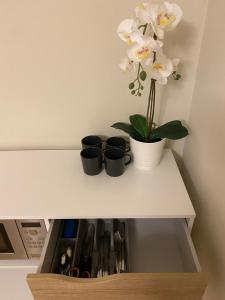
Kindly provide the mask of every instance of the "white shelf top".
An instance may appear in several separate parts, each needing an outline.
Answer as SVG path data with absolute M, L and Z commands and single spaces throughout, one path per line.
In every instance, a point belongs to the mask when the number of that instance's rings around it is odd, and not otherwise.
M 79 150 L 25 150 L 23 151 L 0 151 L 0 219 L 70 218 L 111 218 L 115 217 L 128 218 L 194 218 L 195 213 L 171 151 L 165 150 L 161 164 L 153 171 L 138 171 L 131 163 L 123 175 L 115 178 L 107 176 L 104 170 L 98 176 L 88 176 L 83 173 Z

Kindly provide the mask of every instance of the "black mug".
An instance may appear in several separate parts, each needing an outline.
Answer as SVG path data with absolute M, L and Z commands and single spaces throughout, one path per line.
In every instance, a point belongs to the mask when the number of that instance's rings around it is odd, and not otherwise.
M 83 149 L 93 147 L 97 147 L 101 149 L 102 147 L 102 141 L 100 137 L 95 135 L 92 135 L 84 137 L 81 141 L 82 147 Z
M 113 148 L 106 150 L 104 153 L 104 160 L 106 173 L 110 176 L 111 176 L 115 177 L 120 176 L 124 173 L 125 169 L 125 166 L 129 164 L 131 161 L 131 157 L 129 154 L 125 154 L 124 151 L 118 148 Z M 126 156 L 127 157 L 129 158 L 127 162 L 126 160 Z
M 86 148 L 81 151 L 80 154 L 82 162 L 84 173 L 91 176 L 99 174 L 102 170 L 103 158 L 102 154 L 102 150 L 96 147 L 97 148 L 92 147 L 94 148 Z
M 128 152 L 130 149 L 129 144 L 130 143 L 123 138 L 121 137 L 111 137 L 106 140 L 106 149 L 117 148 L 118 148 L 124 151 L 124 152 Z

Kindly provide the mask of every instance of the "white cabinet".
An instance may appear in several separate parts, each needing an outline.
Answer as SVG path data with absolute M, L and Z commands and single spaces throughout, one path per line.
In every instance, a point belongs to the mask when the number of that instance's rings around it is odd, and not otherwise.
M 190 235 L 195 216 L 194 210 L 171 151 L 165 150 L 160 165 L 153 171 L 138 171 L 131 163 L 122 176 L 116 178 L 107 176 L 104 171 L 96 176 L 88 176 L 83 173 L 79 150 L 34 150 L 32 151 L 0 151 L 0 199 L 1 203 L 0 219 L 57 219 L 58 227 L 52 226 L 48 234 L 43 252 L 39 270 L 24 267 L 20 271 L 20 281 L 14 286 L 20 286 L 27 296 L 27 286 L 25 280 L 25 274 L 29 273 L 28 281 L 36 300 L 58 299 L 93 300 L 130 300 L 137 299 L 178 300 L 200 300 L 206 285 L 206 276 L 202 274 Z M 131 273 L 112 275 L 104 278 L 80 279 L 50 273 L 48 266 L 51 262 L 53 256 L 61 219 L 103 219 L 122 218 L 131 220 L 131 230 L 133 234 L 130 241 L 132 266 Z M 10 279 L 10 270 L 7 268 L 5 279 L 8 283 Z M 16 278 L 16 269 L 12 278 Z
M 24 260 L 12 260 L 8 261 L 2 260 L 0 263 L 0 299 L 5 300 L 33 300 L 33 298 L 27 283 L 26 280 L 27 274 L 32 273 L 37 271 L 38 261 Z
M 88 176 L 83 173 L 80 156 L 80 150 L 37 150 L 32 151 L 0 151 L 0 219 L 30 219 L 83 218 L 111 218 L 115 217 L 128 218 L 186 218 L 194 222 L 195 212 L 192 205 L 173 156 L 171 150 L 165 150 L 161 163 L 154 171 L 138 171 L 131 163 L 121 177 L 113 177 L 107 176 L 104 170 L 98 176 Z

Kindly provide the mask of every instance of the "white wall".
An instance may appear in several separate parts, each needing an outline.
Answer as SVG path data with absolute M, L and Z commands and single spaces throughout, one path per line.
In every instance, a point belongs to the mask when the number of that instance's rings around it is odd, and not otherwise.
M 224 15 L 225 9 L 225 2 L 222 0 L 209 0 L 209 4 L 202 46 L 198 71 L 189 123 L 193 132 L 186 140 L 184 151 L 184 167 L 183 172 L 185 181 L 194 204 L 197 214 L 197 219 L 193 236 L 201 261 L 204 270 L 208 272 L 210 276 L 209 287 L 205 296 L 204 300 L 225 300 L 225 181 L 225 112 L 225 71 L 224 66 L 225 58 L 225 41 L 224 37 L 225 27 Z
M 4 148 L 77 147 L 81 138 L 90 133 L 108 134 L 115 135 L 120 133 L 109 126 L 116 121 L 126 121 L 129 114 L 138 113 L 145 114 L 147 98 L 138 99 L 130 95 L 127 87 L 129 82 L 128 77 L 119 70 L 118 63 L 124 55 L 126 48 L 116 35 L 116 29 L 119 22 L 126 17 L 130 16 L 138 0 L 88 0 L 84 1 L 70 0 L 7 0 L 0 3 L 0 149 Z M 183 62 L 182 72 L 184 80 L 179 82 L 171 82 L 164 92 L 160 121 L 167 121 L 177 119 L 187 120 L 187 114 L 191 100 L 200 45 L 205 6 L 205 0 L 192 1 L 186 0 L 177 0 L 184 10 L 184 20 L 177 30 L 168 34 L 169 40 L 167 50 L 170 57 L 180 57 Z M 178 141 L 175 148 L 181 155 L 183 141 Z
M 125 52 L 125 47 L 115 34 L 118 23 L 124 18 L 131 15 L 132 9 L 138 1 L 134 0 L 88 0 L 84 1 L 70 0 L 7 0 L 0 3 L 0 148 L 49 148 L 78 147 L 80 138 L 89 133 L 110 134 L 118 133 L 109 127 L 113 122 L 126 120 L 130 113 L 145 113 L 146 98 L 138 99 L 131 97 L 127 88 L 128 78 L 121 73 L 118 67 L 118 63 Z M 225 257 L 224 222 L 225 204 L 224 198 L 225 144 L 224 134 L 225 88 L 224 60 L 225 46 L 223 35 L 225 28 L 224 16 L 225 4 L 223 0 L 210 0 L 200 60 L 189 123 L 193 134 L 186 139 L 183 172 L 198 215 L 194 233 L 194 237 L 204 268 L 210 271 L 212 276 L 206 300 L 224 300 Z M 207 2 L 203 0 L 192 1 L 186 0 L 177 0 L 184 10 L 184 20 L 174 32 L 169 33 L 167 50 L 169 56 L 180 57 L 183 62 L 182 69 L 183 81 L 173 82 L 159 93 L 162 97 L 161 110 L 159 116 L 161 122 L 177 118 L 187 121 L 191 103 L 197 68 Z M 179 141 L 174 145 L 178 154 L 182 154 L 183 141 Z

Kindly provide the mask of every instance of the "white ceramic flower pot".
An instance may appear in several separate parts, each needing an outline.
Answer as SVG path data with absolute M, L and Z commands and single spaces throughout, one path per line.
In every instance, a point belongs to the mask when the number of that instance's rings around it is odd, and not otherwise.
M 146 143 L 138 141 L 130 137 L 130 145 L 133 156 L 133 158 L 134 166 L 139 169 L 144 170 L 153 170 L 159 163 L 161 159 L 163 150 L 165 143 L 165 139 L 152 143 Z

